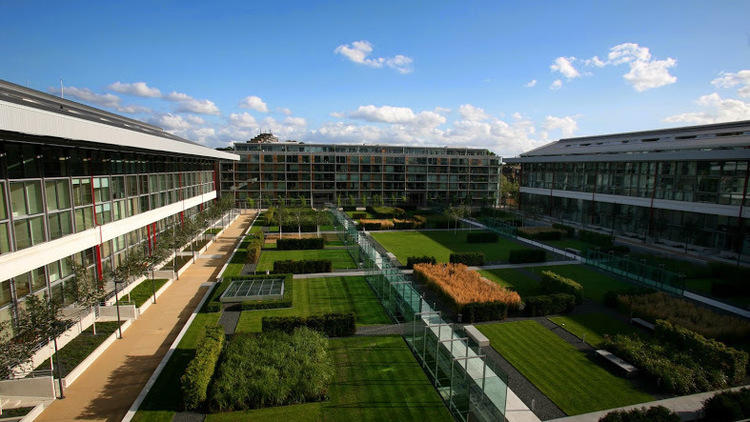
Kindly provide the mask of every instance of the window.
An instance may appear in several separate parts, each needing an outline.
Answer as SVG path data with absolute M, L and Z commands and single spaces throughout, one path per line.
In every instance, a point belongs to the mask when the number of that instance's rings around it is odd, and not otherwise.
M 68 181 L 66 180 L 56 180 L 52 181 L 47 181 L 46 184 L 47 210 L 50 211 L 68 208 L 70 207 L 70 195 Z
M 55 214 L 51 214 L 49 217 L 49 224 L 50 240 L 56 239 L 72 233 L 72 229 L 70 217 L 70 211 L 66 211 Z
M 19 299 L 29 294 L 30 290 L 28 280 L 29 282 L 29 272 L 20 276 L 14 278 L 14 283 L 16 298 Z
M 89 178 L 72 178 L 73 192 L 74 202 L 75 206 L 88 205 L 92 204 L 91 187 L 91 182 Z
M 16 244 L 16 250 L 23 249 L 42 242 L 44 241 L 44 229 L 42 217 L 40 216 L 23 220 L 18 220 L 14 221 L 14 229 Z
M 87 207 L 74 210 L 76 232 L 80 232 L 94 227 L 94 220 L 93 216 L 92 207 Z
M 11 289 L 9 280 L 5 280 L 0 282 L 0 306 L 6 305 L 6 304 L 10 303 L 11 299 Z
M 96 206 L 96 210 L 97 218 L 96 222 L 100 225 L 106 224 L 112 222 L 111 211 L 111 203 L 104 203 Z
M 94 189 L 95 199 L 97 203 L 110 201 L 110 191 L 109 178 L 105 177 L 99 177 L 93 179 L 94 185 Z
M 0 223 L 0 254 L 10 252 L 10 241 L 8 229 L 8 223 Z
M 8 218 L 8 215 L 6 210 L 5 191 L 4 184 L 0 182 L 0 220 L 4 220 Z
M 42 194 L 40 184 L 40 182 L 36 181 L 34 182 L 15 182 L 11 183 L 11 205 L 13 217 L 36 214 L 42 212 Z

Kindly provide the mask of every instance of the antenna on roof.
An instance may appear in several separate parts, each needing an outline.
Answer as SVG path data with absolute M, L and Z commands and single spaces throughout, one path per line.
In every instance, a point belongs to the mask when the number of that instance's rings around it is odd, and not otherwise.
M 64 91 L 63 80 L 64 79 L 60 78 L 60 88 L 61 98 L 64 99 Z

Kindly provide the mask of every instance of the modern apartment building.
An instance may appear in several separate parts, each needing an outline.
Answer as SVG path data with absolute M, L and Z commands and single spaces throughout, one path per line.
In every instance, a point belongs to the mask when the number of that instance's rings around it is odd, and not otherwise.
M 223 194 L 233 194 L 239 204 L 247 205 L 247 199 L 252 198 L 260 204 L 268 204 L 302 197 L 315 206 L 338 203 L 347 204 L 352 198 L 360 204 L 366 199 L 371 204 L 375 198 L 382 198 L 384 203 L 399 202 L 405 198 L 410 204 L 423 205 L 433 202 L 444 204 L 463 203 L 495 205 L 497 201 L 500 163 L 500 157 L 485 149 L 437 147 L 410 147 L 404 146 L 307 144 L 295 142 L 257 143 L 234 143 L 233 152 L 241 157 L 240 162 L 222 162 L 221 189 Z
M 11 318 L 28 295 L 46 293 L 67 301 L 64 286 L 72 275 L 68 259 L 73 258 L 85 264 L 93 274 L 99 277 L 109 268 L 116 266 L 126 250 L 138 247 L 145 248 L 167 225 L 192 214 L 217 197 L 219 160 L 238 160 L 236 155 L 207 148 L 172 135 L 157 127 L 9 83 L 0 80 L 0 321 Z
M 699 253 L 737 259 L 739 253 L 745 261 L 750 251 L 750 238 L 746 220 L 749 216 L 748 182 L 750 153 L 750 121 L 738 122 L 567 139 L 563 139 L 504 161 L 521 164 L 520 206 L 523 211 L 612 232 L 616 234 L 671 246 L 686 245 Z

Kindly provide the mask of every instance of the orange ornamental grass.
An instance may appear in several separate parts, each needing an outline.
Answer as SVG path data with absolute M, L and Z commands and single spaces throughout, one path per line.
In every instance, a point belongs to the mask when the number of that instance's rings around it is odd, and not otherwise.
M 518 308 L 521 303 L 521 299 L 517 292 L 506 289 L 484 278 L 477 271 L 469 270 L 465 264 L 429 264 L 422 263 L 414 265 L 414 271 L 417 278 L 431 284 L 450 297 L 460 306 L 472 303 L 499 302 L 506 304 L 510 308 Z
M 384 229 L 389 229 L 394 227 L 394 224 L 392 220 L 386 219 L 360 219 L 359 221 L 361 225 L 370 224 L 380 224 L 381 228 Z

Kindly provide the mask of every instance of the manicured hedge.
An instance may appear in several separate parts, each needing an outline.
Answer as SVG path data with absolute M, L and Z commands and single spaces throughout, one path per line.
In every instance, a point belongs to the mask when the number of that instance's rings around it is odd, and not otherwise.
M 525 298 L 525 306 L 524 310 L 527 315 L 532 316 L 544 316 L 552 314 L 557 314 L 569 312 L 573 310 L 576 304 L 576 296 L 566 293 L 555 293 L 553 294 L 533 296 Z
M 295 238 L 277 239 L 277 250 L 300 250 L 323 249 L 325 244 L 324 238 L 320 237 L 313 238 Z
M 285 405 L 324 400 L 335 371 L 327 340 L 322 334 L 306 328 L 298 328 L 291 335 L 280 331 L 276 331 L 258 334 L 235 334 L 225 349 L 222 360 L 217 369 L 209 392 L 208 410 L 212 413 Z
M 530 239 L 537 240 L 561 240 L 562 238 L 563 232 L 557 229 L 550 228 L 534 227 L 528 228 L 518 228 L 518 234 L 523 237 Z
M 299 232 L 317 232 L 317 225 L 313 224 L 303 224 L 299 226 L 295 224 L 291 224 L 282 226 L 282 231 L 286 233 Z
M 412 269 L 415 264 L 424 263 L 432 264 L 436 264 L 436 258 L 432 256 L 412 256 L 407 258 L 407 268 Z
M 450 254 L 449 261 L 451 263 L 460 263 L 464 264 L 468 266 L 480 266 L 484 265 L 485 259 L 484 253 L 480 252 L 465 252 L 463 253 L 454 253 Z
M 679 349 L 689 350 L 697 356 L 703 366 L 721 369 L 729 378 L 729 383 L 737 383 L 742 382 L 745 376 L 748 359 L 748 353 L 727 346 L 723 343 L 712 339 L 708 339 L 697 333 L 662 320 L 658 320 L 655 329 L 655 333 L 661 340 L 669 342 Z
M 497 242 L 499 238 L 497 233 L 492 232 L 471 232 L 467 234 L 466 239 L 467 243 L 493 243 Z
M 356 211 L 357 207 L 358 206 L 350 205 L 343 205 L 342 208 L 345 211 Z
M 523 263 L 544 262 L 546 259 L 546 251 L 539 249 L 514 249 L 509 252 L 509 263 Z
M 314 315 L 306 317 L 292 316 L 267 316 L 262 318 L 261 324 L 263 333 L 273 330 L 279 330 L 288 333 L 293 332 L 296 328 L 305 327 L 325 333 L 328 337 L 341 337 L 354 335 L 356 331 L 355 320 L 355 314 L 351 313 L 331 313 L 322 315 Z
M 224 328 L 218 325 L 214 326 L 206 327 L 205 337 L 198 343 L 195 356 L 188 364 L 180 380 L 184 408 L 188 410 L 194 410 L 200 408 L 207 398 L 208 387 L 220 356 L 225 339 Z
M 543 271 L 541 274 L 541 281 L 540 286 L 543 292 L 550 293 L 567 293 L 575 296 L 576 302 L 577 304 L 581 304 L 583 300 L 583 288 L 580 284 L 573 280 L 562 276 L 551 271 Z
M 416 226 L 416 222 L 411 220 L 395 220 L 394 218 L 394 229 L 398 229 L 405 230 L 414 229 Z
M 705 401 L 703 408 L 704 420 L 714 422 L 730 422 L 750 418 L 750 388 L 743 388 L 736 391 L 731 391 L 719 393 Z
M 595 245 L 602 248 L 607 249 L 613 247 L 613 238 L 611 235 L 603 234 L 596 232 L 582 229 L 578 231 L 578 236 L 581 241 L 587 242 Z
M 553 228 L 565 231 L 566 233 L 566 237 L 574 237 L 576 229 L 574 227 L 558 223 L 555 223 L 551 225 Z
M 272 273 L 276 274 L 281 273 L 301 274 L 310 273 L 323 273 L 332 271 L 332 261 L 328 260 L 279 260 L 281 261 L 274 261 Z
M 368 216 L 366 212 L 353 212 L 351 217 L 354 219 L 360 219 L 367 218 Z
M 626 411 L 622 410 L 614 411 L 607 414 L 603 417 L 599 419 L 599 422 L 680 422 L 681 420 L 678 414 L 663 406 L 655 406 L 648 408 L 639 408 Z
M 369 231 L 376 230 L 381 230 L 382 228 L 382 224 L 380 223 L 365 223 L 361 225 L 363 226 L 365 230 Z
M 460 307 L 460 311 L 462 318 L 461 322 L 471 323 L 475 322 L 501 320 L 507 318 L 509 310 L 509 305 L 503 302 L 496 301 L 492 302 L 487 302 L 469 303 Z
M 367 211 L 378 218 L 389 218 L 400 217 L 405 215 L 405 210 L 397 207 L 377 206 L 367 206 Z

